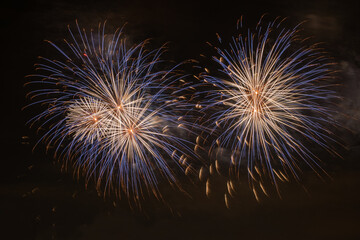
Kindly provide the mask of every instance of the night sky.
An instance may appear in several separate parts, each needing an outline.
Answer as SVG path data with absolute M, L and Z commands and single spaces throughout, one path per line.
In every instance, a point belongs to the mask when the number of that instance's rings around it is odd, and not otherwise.
M 2 117 L 2 156 L 0 189 L 1 239 L 209 239 L 360 239 L 360 121 L 360 45 L 359 16 L 360 5 L 358 1 L 256 1 L 186 1 L 120 1 L 47 1 L 17 1 L 1 6 L 2 52 L 2 73 L 1 90 L 3 112 Z M 61 171 L 61 163 L 56 162 L 50 154 L 46 154 L 44 143 L 32 150 L 39 137 L 34 129 L 30 129 L 26 122 L 35 113 L 28 110 L 21 110 L 29 101 L 26 97 L 25 76 L 34 73 L 34 64 L 38 62 L 38 55 L 56 59 L 56 51 L 43 40 L 50 40 L 57 43 L 68 37 L 67 25 L 75 26 L 76 18 L 82 27 L 90 29 L 107 20 L 107 30 L 111 32 L 126 23 L 125 34 L 131 42 L 137 43 L 151 37 L 151 46 L 158 47 L 167 42 L 169 49 L 165 57 L 176 62 L 199 58 L 199 54 L 212 55 L 206 41 L 216 42 L 216 34 L 230 38 L 234 32 L 237 19 L 243 15 L 245 22 L 256 23 L 265 12 L 272 19 L 278 16 L 288 17 L 287 24 L 291 27 L 307 19 L 303 26 L 305 33 L 313 37 L 316 42 L 321 42 L 336 64 L 337 72 L 336 76 L 340 85 L 337 90 L 342 99 L 337 104 L 339 113 L 336 117 L 342 127 L 334 130 L 344 146 L 336 146 L 343 159 L 331 157 L 324 153 L 318 156 L 323 160 L 325 169 L 331 177 L 321 180 L 312 171 L 304 170 L 301 185 L 294 182 L 282 186 L 282 199 L 275 195 L 257 202 L 245 182 L 240 185 L 237 196 L 232 200 L 230 210 L 226 208 L 223 198 L 225 180 L 219 176 L 214 186 L 214 193 L 208 200 L 203 183 L 193 183 L 184 178 L 184 189 L 190 194 L 185 194 L 164 184 L 159 184 L 169 206 L 151 199 L 144 201 L 142 210 L 131 209 L 126 199 L 116 200 L 111 197 L 99 197 L 94 186 L 89 185 L 86 190 L 83 179 L 77 179 L 69 172 Z

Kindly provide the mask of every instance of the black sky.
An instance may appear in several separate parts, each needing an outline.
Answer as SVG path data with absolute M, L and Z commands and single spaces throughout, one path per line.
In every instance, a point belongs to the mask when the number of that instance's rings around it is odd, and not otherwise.
M 360 4 L 356 1 L 216 1 L 131 1 L 39 1 L 17 1 L 1 6 L 2 52 L 2 74 L 1 89 L 3 113 L 1 118 L 3 128 L 1 142 L 4 151 L 2 155 L 0 190 L 1 235 L 7 239 L 203 239 L 360 239 L 360 192 L 360 127 L 358 119 L 360 115 L 360 39 L 359 16 Z M 132 211 L 125 200 L 119 201 L 115 208 L 112 200 L 98 197 L 92 185 L 86 190 L 82 180 L 77 181 L 70 173 L 60 172 L 60 165 L 55 163 L 50 155 L 45 154 L 45 148 L 41 145 L 32 152 L 32 148 L 38 138 L 35 131 L 24 124 L 33 113 L 20 110 L 26 103 L 25 76 L 34 72 L 34 64 L 38 62 L 37 56 L 50 56 L 55 52 L 44 40 L 61 42 L 64 37 L 68 37 L 67 24 L 74 25 L 76 18 L 84 28 L 96 28 L 98 23 L 107 20 L 108 31 L 113 30 L 127 22 L 125 32 L 131 41 L 138 42 L 152 37 L 152 44 L 157 47 L 169 41 L 169 58 L 178 62 L 199 57 L 199 54 L 209 54 L 209 49 L 205 41 L 216 42 L 216 33 L 230 37 L 235 29 L 236 20 L 243 15 L 245 21 L 256 22 L 265 12 L 271 17 L 289 17 L 288 24 L 292 26 L 305 20 L 304 31 L 322 43 L 339 67 L 338 79 L 342 86 L 337 90 L 344 100 L 338 103 L 341 114 L 336 118 L 345 128 L 336 131 L 346 147 L 339 150 L 344 159 L 324 159 L 326 169 L 333 178 L 322 181 L 311 172 L 306 171 L 302 177 L 308 193 L 295 183 L 283 187 L 283 200 L 275 196 L 257 203 L 244 182 L 241 188 L 243 192 L 233 201 L 231 210 L 226 209 L 222 198 L 223 179 L 219 178 L 216 187 L 220 190 L 211 199 L 206 199 L 203 185 L 185 185 L 192 198 L 171 189 L 164 189 L 174 212 L 153 200 L 144 204 L 144 212 Z

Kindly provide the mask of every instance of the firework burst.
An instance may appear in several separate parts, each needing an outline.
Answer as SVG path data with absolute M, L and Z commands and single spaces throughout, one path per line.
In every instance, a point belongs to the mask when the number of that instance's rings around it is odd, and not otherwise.
M 189 105 L 186 96 L 181 95 L 178 82 L 182 76 L 174 68 L 164 71 L 157 70 L 161 62 L 160 57 L 163 52 L 163 48 L 148 52 L 145 48 L 147 41 L 129 48 L 121 29 L 110 35 L 105 35 L 105 25 L 99 25 L 98 31 L 87 32 L 76 24 L 78 30 L 73 33 L 69 27 L 71 41 L 65 40 L 66 48 L 61 48 L 50 42 L 62 55 L 63 60 L 53 60 L 42 58 L 44 64 L 38 64 L 37 68 L 42 74 L 31 75 L 31 84 L 38 87 L 29 93 L 34 102 L 29 105 L 42 105 L 47 108 L 29 122 L 40 123 L 41 128 L 48 129 L 41 139 L 56 149 L 55 156 L 63 160 L 67 166 L 70 162 L 79 175 L 84 175 L 87 181 L 94 179 L 100 191 L 114 190 L 119 194 L 123 192 L 137 200 L 145 191 L 154 193 L 159 198 L 158 181 L 160 176 L 177 186 L 174 167 L 188 167 L 187 162 L 182 160 L 189 158 L 191 144 L 179 136 L 183 136 L 190 124 L 185 120 Z M 181 90 L 186 90 L 186 86 Z
M 212 145 L 212 152 L 219 154 L 221 149 L 231 149 L 231 166 L 238 170 L 244 167 L 247 171 L 250 185 L 257 198 L 257 189 L 261 189 L 267 195 L 264 182 L 266 178 L 270 178 L 278 190 L 277 181 L 288 181 L 292 175 L 297 179 L 303 162 L 319 173 L 323 171 L 313 150 L 316 145 L 333 153 L 329 143 L 334 143 L 329 127 L 332 127 L 335 123 L 331 116 L 333 112 L 328 104 L 337 98 L 333 90 L 331 64 L 323 55 L 323 51 L 315 45 L 306 46 L 306 41 L 300 38 L 298 28 L 288 29 L 282 27 L 282 21 L 276 20 L 267 24 L 259 22 L 255 29 L 250 29 L 235 37 L 228 47 L 216 47 L 217 56 L 212 57 L 220 68 L 218 74 L 212 74 L 207 68 L 202 77 L 206 83 L 211 84 L 212 90 L 206 109 L 213 112 L 208 122 L 212 126 L 212 132 L 217 135 Z M 242 30 L 242 20 L 237 24 Z

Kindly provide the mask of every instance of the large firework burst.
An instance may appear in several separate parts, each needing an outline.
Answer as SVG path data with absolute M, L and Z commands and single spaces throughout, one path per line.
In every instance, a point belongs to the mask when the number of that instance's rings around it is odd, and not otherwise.
M 181 77 L 174 68 L 167 70 L 158 70 L 161 62 L 160 58 L 163 48 L 148 52 L 145 48 L 147 41 L 130 47 L 120 29 L 110 35 L 105 35 L 105 25 L 99 25 L 98 31 L 87 32 L 76 24 L 78 30 L 73 33 L 69 27 L 72 41 L 65 41 L 67 48 L 61 48 L 50 42 L 62 55 L 63 60 L 41 59 L 45 62 L 36 66 L 43 74 L 32 75 L 29 83 L 36 84 L 37 89 L 31 91 L 30 95 L 34 101 L 31 105 L 45 105 L 46 109 L 31 120 L 47 130 L 41 138 L 50 146 L 54 146 L 56 155 L 66 163 L 72 163 L 79 175 L 84 175 L 87 181 L 94 179 L 99 190 L 106 192 L 108 190 L 120 190 L 137 200 L 146 191 L 153 192 L 158 198 L 160 195 L 157 188 L 159 176 L 163 177 L 171 183 L 177 184 L 173 166 L 187 166 L 186 160 L 191 145 L 181 137 L 188 126 L 185 115 L 189 106 L 185 96 L 180 96 L 177 83 Z
M 329 128 L 334 124 L 332 117 L 333 112 L 328 105 L 336 97 L 331 85 L 331 64 L 323 55 L 323 51 L 315 45 L 307 45 L 305 40 L 299 37 L 298 27 L 287 29 L 282 27 L 282 21 L 276 20 L 267 24 L 258 23 L 255 29 L 250 29 L 234 37 L 228 48 L 216 47 L 217 53 L 213 58 L 220 68 L 220 74 L 211 74 L 207 68 L 203 76 L 204 81 L 212 84 L 213 89 L 207 109 L 213 112 L 209 120 L 213 130 L 217 135 L 211 147 L 219 153 L 219 149 L 225 148 L 231 150 L 231 165 L 237 169 L 242 168 L 244 161 L 249 177 L 251 186 L 256 196 L 256 188 L 262 189 L 267 195 L 264 185 L 264 178 L 270 178 L 277 189 L 277 180 L 286 181 L 293 175 L 298 180 L 298 174 L 301 169 L 301 162 L 305 163 L 317 172 L 323 171 L 313 150 L 317 146 L 333 152 L 328 143 L 333 142 Z M 237 24 L 242 30 L 242 20 Z

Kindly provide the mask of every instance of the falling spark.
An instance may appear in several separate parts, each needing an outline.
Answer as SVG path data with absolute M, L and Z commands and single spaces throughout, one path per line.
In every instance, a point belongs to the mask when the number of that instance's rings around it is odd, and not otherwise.
M 209 199 L 211 191 L 210 190 L 210 179 L 207 179 L 206 184 L 206 195 Z
M 199 180 L 202 181 L 204 180 L 205 176 L 205 168 L 203 165 L 200 169 L 199 174 Z

